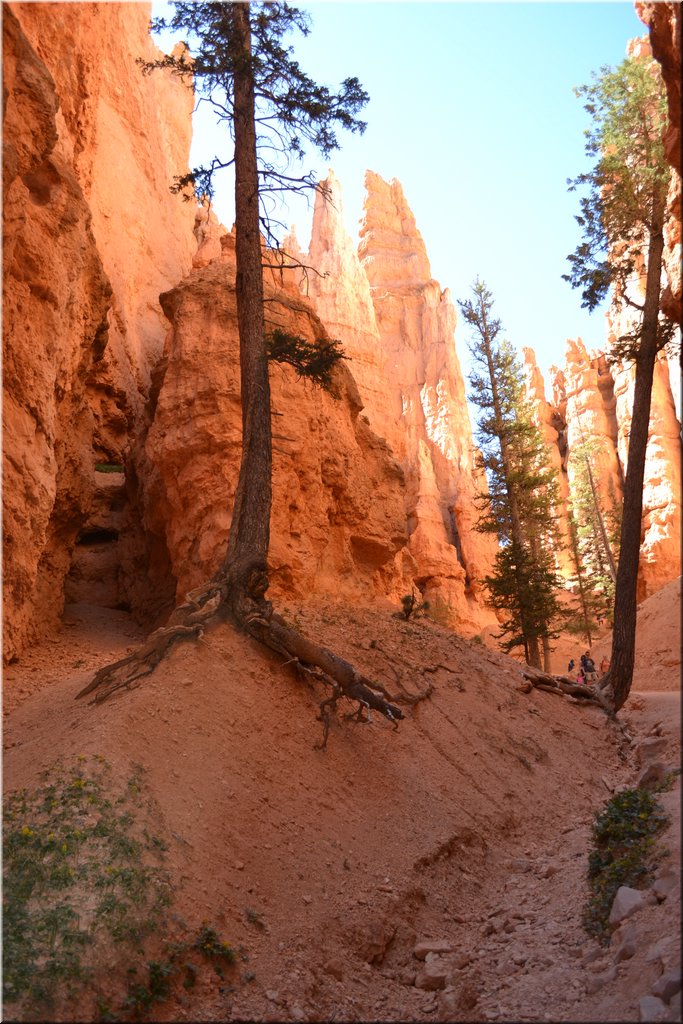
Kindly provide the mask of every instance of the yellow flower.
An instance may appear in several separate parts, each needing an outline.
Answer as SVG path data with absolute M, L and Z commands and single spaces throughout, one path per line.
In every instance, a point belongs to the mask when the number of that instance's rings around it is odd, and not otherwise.
M 68 846 L 66 842 L 62 843 L 61 849 L 63 853 L 66 853 L 68 849 Z
M 22 829 L 22 835 L 28 837 L 28 836 L 32 836 L 34 834 L 30 827 L 26 826 L 25 825 Z

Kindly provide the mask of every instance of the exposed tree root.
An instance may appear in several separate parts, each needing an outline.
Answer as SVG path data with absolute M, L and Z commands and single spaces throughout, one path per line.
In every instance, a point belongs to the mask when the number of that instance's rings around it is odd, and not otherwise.
M 532 684 L 535 688 L 558 695 L 569 695 L 582 701 L 595 704 L 603 710 L 609 718 L 614 719 L 614 712 L 606 699 L 598 688 L 585 685 L 578 684 L 568 677 L 560 675 L 551 675 L 526 665 L 520 671 L 521 675 Z
M 239 575 L 219 576 L 208 585 L 188 593 L 185 602 L 175 609 L 167 626 L 155 631 L 142 646 L 126 657 L 99 670 L 88 685 L 76 695 L 77 699 L 92 694 L 92 703 L 100 703 L 119 690 L 132 688 L 155 670 L 173 644 L 181 640 L 199 639 L 210 620 L 229 620 L 262 644 L 285 657 L 285 665 L 292 665 L 300 676 L 313 679 L 331 688 L 331 695 L 320 703 L 320 719 L 323 723 L 323 740 L 317 747 L 322 750 L 326 745 L 329 732 L 331 712 L 335 712 L 340 697 L 358 703 L 358 708 L 349 716 L 358 721 L 370 720 L 371 710 L 377 711 L 397 726 L 405 716 L 397 704 L 414 705 L 430 696 L 433 691 L 431 684 L 416 694 L 407 693 L 401 685 L 399 695 L 393 696 L 382 685 L 367 678 L 341 657 L 315 643 L 287 625 L 281 617 L 273 613 L 272 606 L 264 597 L 267 587 L 267 576 L 262 568 L 253 566 Z

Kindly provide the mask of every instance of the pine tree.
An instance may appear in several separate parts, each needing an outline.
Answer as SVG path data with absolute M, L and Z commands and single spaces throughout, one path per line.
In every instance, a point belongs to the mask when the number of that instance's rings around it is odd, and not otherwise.
M 557 544 L 553 510 L 558 503 L 556 478 L 546 448 L 525 395 L 522 368 L 511 344 L 499 338 L 503 325 L 492 315 L 493 299 L 485 284 L 477 280 L 472 288 L 474 299 L 458 302 L 462 315 L 472 329 L 471 351 L 474 367 L 469 377 L 471 399 L 480 409 L 477 433 L 481 463 L 488 481 L 488 493 L 478 497 L 482 514 L 476 529 L 497 535 L 500 545 L 492 574 L 485 578 L 490 603 L 502 616 L 500 639 L 505 638 L 502 646 L 508 651 L 522 647 L 528 664 L 540 668 L 543 645 L 545 666 L 549 670 L 549 640 L 558 635 L 553 625 L 560 614 L 557 592 L 562 585 L 555 571 L 552 546 Z
M 284 335 L 267 338 L 264 324 L 262 228 L 268 238 L 274 238 L 264 198 L 282 191 L 317 187 L 311 176 L 291 177 L 289 160 L 304 157 L 307 142 L 326 154 L 337 148 L 336 127 L 362 132 L 366 125 L 355 116 L 369 98 L 355 78 L 346 79 L 337 94 L 313 82 L 292 58 L 292 50 L 282 46 L 283 36 L 293 28 L 308 33 L 308 17 L 285 2 L 175 3 L 171 22 L 159 19 L 153 27 L 187 31 L 190 48 L 143 65 L 145 74 L 163 67 L 193 83 L 202 98 L 211 104 L 233 139 L 235 179 L 236 291 L 239 338 L 242 417 L 242 456 L 225 561 L 211 582 L 188 595 L 184 604 L 175 609 L 169 626 L 156 632 L 137 653 L 101 670 L 79 696 L 98 690 L 97 700 L 153 671 L 170 645 L 180 638 L 198 636 L 209 620 L 225 617 L 332 689 L 332 697 L 320 704 L 326 743 L 330 709 L 341 696 L 359 701 L 359 708 L 374 708 L 393 721 L 404 717 L 399 708 L 388 702 L 385 689 L 360 675 L 352 665 L 292 630 L 265 599 L 268 586 L 267 562 L 272 494 L 272 435 L 268 365 L 271 354 L 295 365 L 301 373 L 320 370 L 320 359 L 341 357 L 335 346 L 323 353 L 324 345 L 299 362 L 303 340 Z M 175 182 L 174 191 L 188 190 L 190 199 L 212 195 L 214 174 L 226 165 L 215 158 L 209 166 L 198 168 Z M 330 378 L 324 365 L 321 383 Z
M 641 538 L 642 496 L 654 366 L 658 353 L 673 336 L 673 324 L 660 315 L 660 295 L 664 246 L 663 231 L 669 175 L 662 140 L 667 121 L 666 98 L 658 65 L 652 60 L 628 58 L 615 69 L 603 68 L 590 85 L 581 86 L 576 93 L 586 99 L 585 108 L 593 120 L 587 133 L 586 153 L 597 160 L 592 170 L 569 182 L 572 190 L 587 186 L 590 192 L 580 199 L 581 215 L 577 217 L 584 239 L 569 258 L 571 270 L 565 279 L 582 290 L 583 306 L 593 310 L 612 288 L 614 300 L 632 307 L 636 325 L 616 342 L 612 357 L 635 362 L 635 385 L 623 503 L 614 610 L 613 636 L 610 669 L 602 682 L 615 713 L 624 705 L 632 686 L 635 652 L 637 578 Z M 640 263 L 645 267 L 644 295 L 641 299 L 633 283 L 641 281 Z

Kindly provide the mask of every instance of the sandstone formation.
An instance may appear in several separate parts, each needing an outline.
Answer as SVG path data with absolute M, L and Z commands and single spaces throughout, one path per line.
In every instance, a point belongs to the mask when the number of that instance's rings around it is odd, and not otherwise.
M 166 327 L 157 296 L 187 270 L 196 245 L 192 232 L 195 212 L 168 193 L 173 176 L 187 170 L 192 95 L 186 86 L 162 73 L 144 79 L 134 60 L 140 55 L 150 60 L 158 53 L 147 31 L 151 4 L 22 4 L 5 5 L 3 12 L 4 157 L 3 264 L 4 300 L 4 582 L 5 656 L 12 659 L 35 633 L 55 625 L 62 611 L 64 583 L 76 544 L 96 528 L 97 462 L 127 463 L 129 498 L 136 501 L 135 449 L 145 427 L 145 407 L 153 368 L 161 353 Z M 111 539 L 128 563 L 118 600 L 129 605 L 138 599 L 137 576 L 146 564 L 144 540 L 130 524 L 127 540 L 112 531 Z
M 567 446 L 565 467 L 570 494 L 578 471 L 582 444 L 590 440 L 592 450 L 590 460 L 602 511 L 607 520 L 620 509 L 626 465 L 634 380 L 634 368 L 624 364 L 610 365 L 603 353 L 588 353 L 581 339 L 567 341 L 565 367 L 562 372 L 553 367 L 553 403 Z M 680 545 L 681 517 L 680 423 L 677 418 L 670 386 L 666 357 L 662 355 L 657 363 L 653 388 L 643 499 L 643 535 L 637 600 L 643 600 L 681 574 Z
M 555 559 L 558 572 L 568 575 L 573 574 L 569 545 L 568 514 L 567 502 L 569 494 L 569 488 L 567 476 L 567 447 L 566 422 L 557 409 L 546 400 L 544 380 L 536 361 L 535 353 L 531 348 L 523 347 L 522 352 L 526 394 L 531 404 L 535 421 L 540 430 L 547 448 L 550 465 L 555 470 L 559 496 L 559 504 L 555 510 L 556 522 L 560 543 L 555 550 Z
M 308 260 L 321 276 L 311 275 L 307 285 L 318 313 L 345 348 L 372 426 L 386 438 L 399 460 L 406 477 L 405 510 L 415 580 L 426 600 L 453 626 L 470 633 L 494 620 L 482 604 L 481 579 L 489 570 L 496 551 L 491 540 L 473 531 L 478 517 L 473 498 L 486 485 L 475 466 L 475 454 L 463 378 L 455 348 L 456 314 L 448 293 L 432 277 L 424 243 L 398 181 L 385 182 L 378 174 L 365 172 L 366 200 L 357 254 L 343 226 L 341 188 L 332 174 L 325 183 L 329 198 L 317 195 Z
M 370 429 L 352 376 L 344 364 L 337 372 L 338 399 L 297 379 L 291 368 L 274 364 L 271 372 L 274 445 L 273 498 L 269 560 L 272 596 L 300 600 L 308 597 L 371 601 L 386 596 L 399 597 L 396 587 L 402 575 L 400 553 L 406 543 L 402 472 L 386 443 Z M 172 325 L 154 420 L 146 442 L 146 526 L 168 546 L 179 599 L 218 570 L 225 554 L 241 452 L 241 416 L 235 288 L 234 236 L 224 236 L 222 257 L 194 270 L 177 287 L 161 296 L 163 308 Z M 310 341 L 327 335 L 326 329 L 294 284 L 280 289 L 265 281 L 269 321 Z

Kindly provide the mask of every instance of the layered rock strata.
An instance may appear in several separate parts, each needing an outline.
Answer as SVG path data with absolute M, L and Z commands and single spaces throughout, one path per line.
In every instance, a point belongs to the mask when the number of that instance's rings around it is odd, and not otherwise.
M 366 198 L 357 253 L 343 226 L 341 188 L 332 174 L 325 183 L 328 198 L 317 195 L 308 260 L 319 274 L 310 275 L 307 286 L 317 310 L 335 337 L 341 338 L 372 426 L 384 436 L 399 460 L 406 478 L 405 511 L 415 580 L 424 596 L 449 624 L 468 633 L 493 621 L 482 600 L 481 579 L 490 569 L 496 551 L 491 539 L 474 531 L 478 516 L 474 497 L 487 485 L 475 465 L 475 453 L 463 378 L 455 348 L 456 313 L 449 296 L 432 277 L 424 243 L 399 183 L 368 171 L 365 176 Z
M 192 233 L 195 212 L 168 194 L 173 176 L 186 171 L 190 140 L 192 95 L 187 86 L 163 73 L 143 79 L 135 58 L 153 59 L 158 53 L 147 33 L 151 4 L 21 4 L 5 5 L 3 11 L 4 161 L 3 255 L 4 317 L 4 588 L 5 656 L 12 659 L 35 634 L 55 626 L 62 611 L 64 583 L 79 536 L 97 528 L 96 463 L 127 464 L 128 542 L 118 545 L 124 564 L 120 601 L 127 606 L 146 600 L 138 581 L 150 559 L 142 535 L 134 528 L 137 493 L 134 455 L 145 428 L 145 410 L 153 368 L 161 353 L 167 327 L 157 297 L 188 269 L 196 243 Z

